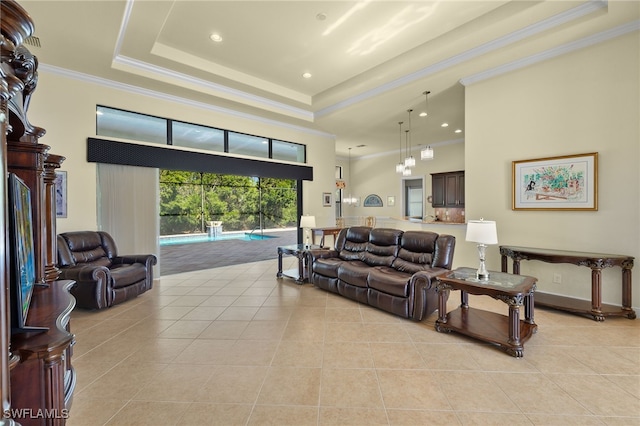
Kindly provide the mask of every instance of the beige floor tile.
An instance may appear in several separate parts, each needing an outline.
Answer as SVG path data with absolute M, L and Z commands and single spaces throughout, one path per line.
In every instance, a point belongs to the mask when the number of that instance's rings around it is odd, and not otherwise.
M 640 320 L 609 318 L 601 322 L 552 310 L 536 309 L 537 334 L 525 343 L 524 357 L 517 359 L 490 345 L 456 333 L 437 333 L 434 328 L 437 312 L 416 323 L 311 286 L 275 279 L 277 261 L 262 262 L 175 275 L 156 280 L 153 289 L 140 297 L 108 309 L 97 311 L 74 310 L 70 325 L 76 337 L 73 360 L 78 379 L 68 425 L 184 424 L 193 425 L 221 424 L 406 425 L 574 425 L 640 425 Z M 506 314 L 506 304 L 487 297 L 470 297 L 471 306 Z M 459 303 L 459 295 L 454 292 L 446 305 L 453 310 Z M 262 303 L 258 306 L 231 306 L 242 297 L 240 304 Z
M 324 368 L 337 369 L 362 368 L 374 368 L 374 361 L 369 342 L 351 342 L 341 341 L 339 342 L 329 342 L 325 343 L 322 365 Z
M 314 406 L 318 405 L 320 390 L 321 368 L 316 368 L 271 367 L 268 372 L 258 398 L 257 404 L 264 405 L 291 405 Z
M 218 318 L 224 311 L 227 307 L 205 306 L 199 306 L 195 307 L 183 317 L 182 316 L 182 320 L 192 321 L 193 320 L 212 321 Z
M 610 381 L 599 375 L 579 375 L 557 374 L 550 377 L 557 385 L 585 407 L 593 414 L 599 416 L 615 416 L 613 415 L 640 417 L 640 400 L 627 392 Z
M 378 370 L 378 378 L 384 400 L 384 404 L 387 409 L 452 410 L 451 406 L 431 372 L 422 370 Z
M 318 425 L 327 426 L 349 426 L 372 425 L 386 425 L 390 424 L 388 420 L 386 411 L 383 409 L 349 408 L 325 407 L 321 407 Z M 424 425 L 425 423 L 420 423 Z
M 92 382 L 76 394 L 85 399 L 111 399 L 115 400 L 130 399 L 157 375 L 168 366 L 164 364 L 144 363 L 138 364 L 123 362 L 110 370 Z
M 250 323 L 250 321 L 213 321 L 198 337 L 201 339 L 238 339 Z
M 190 403 L 146 401 L 131 401 L 105 424 L 108 426 L 142 426 L 175 425 L 189 407 Z
M 494 373 L 489 373 L 493 380 L 509 397 L 518 407 L 523 413 L 542 414 L 554 414 L 563 413 L 563 414 L 580 416 L 592 414 L 587 409 L 574 398 L 561 388 L 548 377 L 541 374 L 531 373 Z
M 287 425 L 294 426 L 304 426 L 306 425 L 313 426 L 317 425 L 318 411 L 317 407 L 286 406 L 256 405 L 247 424 L 250 425 L 264 425 L 283 426 Z
M 252 321 L 245 329 L 239 339 L 260 340 L 280 340 L 287 325 L 287 321 Z
M 455 411 L 475 411 L 486 412 L 517 413 L 521 412 L 504 391 L 497 387 L 489 373 L 470 371 L 434 371 L 433 376 L 447 399 Z
M 258 307 L 262 306 L 266 300 L 268 296 L 258 295 L 246 295 L 246 291 L 243 295 L 238 296 L 236 300 L 233 302 L 232 306 Z
M 183 415 L 179 420 L 178 425 L 208 426 L 223 425 L 232 426 L 241 426 L 246 425 L 253 406 L 252 404 L 226 404 L 204 403 L 192 403 L 185 411 Z
M 423 410 L 394 410 L 387 410 L 389 421 L 389 425 L 396 426 L 422 426 L 426 425 L 433 426 L 448 426 L 459 425 L 461 424 L 453 411 L 441 411 L 435 410 L 431 411 Z
M 268 372 L 268 367 L 240 366 L 217 366 L 206 383 L 197 389 L 197 394 L 194 401 L 205 402 L 245 404 L 253 404 L 255 403 L 262 385 Z
M 383 406 L 383 402 L 375 370 L 373 369 L 331 369 L 323 368 L 322 373 L 322 381 L 320 399 L 320 404 L 322 407 L 363 408 L 378 408 Z
M 72 408 L 69 412 L 69 417 L 66 422 L 66 426 L 104 425 L 117 413 L 127 404 L 128 400 L 109 400 L 103 399 L 98 401 L 94 400 L 85 400 L 77 398 L 73 401 Z
M 190 321 L 184 320 L 179 320 L 158 335 L 159 338 L 195 338 L 211 324 L 211 321 L 200 321 L 194 320 Z
M 323 342 L 311 341 L 281 341 L 278 347 L 271 364 L 273 366 L 303 367 L 316 368 L 322 367 L 323 361 L 323 357 L 325 357 L 326 348 L 324 348 Z

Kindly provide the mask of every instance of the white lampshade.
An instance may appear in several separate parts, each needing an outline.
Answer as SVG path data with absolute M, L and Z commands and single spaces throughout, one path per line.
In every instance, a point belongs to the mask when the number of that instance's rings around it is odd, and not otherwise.
M 498 243 L 496 223 L 495 221 L 486 221 L 482 219 L 478 220 L 471 220 L 467 222 L 466 241 L 469 241 L 487 245 Z
M 300 228 L 312 228 L 316 227 L 315 216 L 307 215 L 302 215 L 300 221 Z

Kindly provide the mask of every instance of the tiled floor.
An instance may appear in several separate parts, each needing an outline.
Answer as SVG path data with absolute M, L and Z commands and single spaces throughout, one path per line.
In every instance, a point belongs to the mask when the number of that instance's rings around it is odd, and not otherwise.
M 68 423 L 72 426 L 105 425 L 392 425 L 640 425 L 640 319 L 610 318 L 601 323 L 556 311 L 537 309 L 535 316 L 540 331 L 525 345 L 524 358 L 516 359 L 494 348 L 455 334 L 439 334 L 433 329 L 436 313 L 420 323 L 405 320 L 307 285 L 300 286 L 287 279 L 276 280 L 277 261 L 271 260 L 166 276 L 149 292 L 131 301 L 100 312 L 74 311 L 71 324 L 77 338 L 73 359 L 78 381 Z M 506 313 L 507 305 L 489 298 L 470 296 L 470 305 Z M 455 291 L 449 302 L 452 309 L 459 302 Z M 293 267 L 295 258 L 287 257 L 285 267 Z

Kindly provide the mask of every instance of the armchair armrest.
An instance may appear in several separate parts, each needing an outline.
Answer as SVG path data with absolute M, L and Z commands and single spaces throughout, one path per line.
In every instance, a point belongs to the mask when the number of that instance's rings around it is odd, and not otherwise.
M 413 284 L 422 286 L 427 289 L 431 289 L 434 279 L 436 277 L 445 273 L 450 272 L 450 270 L 444 268 L 434 267 L 432 268 L 414 273 L 412 277 L 411 276 L 411 281 Z
M 435 284 L 437 276 L 447 273 L 449 269 L 433 267 L 432 268 L 414 273 L 411 278 L 411 288 L 414 294 L 414 303 L 411 314 L 412 318 L 419 321 L 423 319 L 428 314 L 436 310 L 438 301 L 436 288 Z
M 140 263 L 145 264 L 146 267 L 149 268 L 157 263 L 157 259 L 155 255 L 151 254 L 144 254 L 140 255 L 129 255 L 117 256 L 112 258 L 112 264 L 118 265 L 119 264 L 127 264 Z
M 101 309 L 111 305 L 111 275 L 108 267 L 95 265 L 84 264 L 70 267 L 62 268 L 60 278 L 65 279 L 73 280 L 77 283 L 70 290 L 76 299 L 78 307 L 93 309 Z

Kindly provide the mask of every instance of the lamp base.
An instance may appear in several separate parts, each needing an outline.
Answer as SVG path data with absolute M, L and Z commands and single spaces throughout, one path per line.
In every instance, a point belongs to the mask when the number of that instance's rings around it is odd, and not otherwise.
M 486 268 L 485 263 L 485 256 L 486 244 L 478 244 L 477 248 L 478 248 L 479 257 L 480 263 L 478 269 L 476 273 L 476 278 L 480 281 L 488 281 L 490 276 Z

